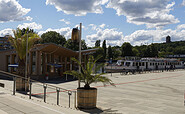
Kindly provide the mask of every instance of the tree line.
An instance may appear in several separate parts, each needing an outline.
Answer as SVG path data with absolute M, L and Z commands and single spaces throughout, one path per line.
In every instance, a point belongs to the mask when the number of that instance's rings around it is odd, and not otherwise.
M 114 60 L 122 59 L 123 57 L 128 56 L 147 57 L 166 57 L 166 55 L 185 54 L 185 41 L 179 41 L 168 43 L 153 43 L 149 45 L 133 46 L 128 42 L 124 42 L 121 46 L 108 46 L 106 45 L 106 41 L 105 39 L 102 43 L 102 46 L 100 46 L 101 44 L 101 40 L 97 40 L 94 45 L 94 47 L 88 47 L 84 40 L 82 40 L 82 50 L 87 49 L 99 48 L 94 55 L 95 57 L 99 55 L 102 55 L 102 59 L 101 57 L 100 61 L 110 60 L 111 58 Z M 62 46 L 73 50 L 76 51 L 79 49 L 78 44 L 79 43 L 72 42 L 71 39 L 66 40 L 64 36 L 54 31 L 48 31 L 50 32 L 43 33 L 41 36 L 42 40 L 41 43 L 54 43 Z
M 94 53 L 94 57 L 97 57 L 98 55 L 102 55 L 102 59 L 101 57 L 100 61 L 110 60 L 111 59 L 116 60 L 121 59 L 126 56 L 148 57 L 166 57 L 166 55 L 172 55 L 181 54 L 185 54 L 185 41 L 179 41 L 167 43 L 153 43 L 149 45 L 133 46 L 128 42 L 124 42 L 121 46 L 107 46 L 106 44 L 106 40 L 103 41 L 101 46 L 101 40 L 97 40 L 94 45 L 93 47 L 88 47 L 85 41 L 86 40 L 82 40 L 82 50 L 97 48 L 99 49 Z M 77 42 L 73 42 L 71 39 L 67 39 L 62 35 L 61 35 L 55 31 L 49 31 L 47 32 L 42 34 L 41 36 L 41 40 L 36 43 L 54 43 L 61 46 L 72 50 L 77 51 L 79 50 L 79 46 Z M 22 34 L 25 34 L 26 30 L 27 29 L 22 29 Z M 34 32 L 31 28 L 29 31 L 30 32 Z

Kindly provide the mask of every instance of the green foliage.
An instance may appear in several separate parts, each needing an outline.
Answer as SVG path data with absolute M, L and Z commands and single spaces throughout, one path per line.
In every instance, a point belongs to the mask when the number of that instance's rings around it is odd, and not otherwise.
M 108 48 L 108 58 L 110 61 L 111 57 L 113 60 L 113 56 L 112 47 L 110 45 Z
M 8 40 L 9 40 L 9 41 L 16 51 L 18 55 L 18 62 L 19 66 L 18 67 L 17 72 L 20 76 L 24 76 L 25 70 L 25 58 L 27 53 L 29 53 L 30 49 L 33 47 L 35 42 L 41 39 L 40 38 L 35 32 L 32 32 L 28 27 L 25 32 L 25 29 L 22 30 L 18 28 L 15 30 L 13 30 L 13 32 L 15 37 L 14 39 L 11 35 Z M 27 40 L 28 42 L 28 48 L 27 45 Z M 27 48 L 28 51 L 26 51 L 26 46 Z
M 98 47 L 100 48 L 93 54 L 94 58 L 98 58 L 96 57 L 100 56 L 102 57 L 97 61 L 102 61 L 100 62 L 104 61 L 103 57 L 104 49 L 102 47 Z
M 79 51 L 79 42 L 74 42 L 70 39 L 68 39 L 64 46 L 65 47 L 74 51 Z M 81 48 L 82 50 L 86 50 L 87 48 L 87 44 L 86 46 L 85 40 L 81 40 Z
M 42 34 L 41 36 L 42 40 L 41 43 L 54 43 L 59 45 L 64 46 L 64 45 L 66 42 L 66 40 L 64 36 L 62 35 L 61 35 L 55 31 L 49 31 L 47 32 Z
M 106 40 L 104 40 L 102 45 L 103 51 L 104 49 L 103 56 L 104 61 L 106 58 L 107 53 L 106 52 Z
M 119 46 L 116 46 L 112 47 L 112 54 L 113 58 L 112 56 L 113 60 L 115 60 L 117 58 L 121 56 L 120 46 L 119 48 Z
M 72 75 L 76 77 L 80 80 L 85 84 L 84 87 L 84 88 L 88 88 L 86 89 L 90 88 L 90 84 L 94 83 L 101 82 L 105 85 L 108 84 L 114 85 L 110 79 L 106 77 L 102 76 L 105 73 L 95 74 L 93 73 L 96 72 L 105 64 L 101 64 L 96 67 L 94 71 L 93 72 L 93 68 L 98 59 L 102 58 L 100 57 L 102 56 L 98 56 L 95 60 L 92 55 L 91 57 L 90 55 L 90 59 L 89 57 L 88 61 L 85 61 L 85 66 L 87 67 L 82 66 L 78 60 L 74 58 L 72 58 L 72 61 L 76 62 L 79 66 L 80 64 L 81 70 L 82 68 L 82 73 L 80 73 L 77 71 L 67 71 L 63 74 L 67 74 Z
M 35 33 L 30 31 L 30 30 L 28 27 L 24 33 L 27 33 L 28 30 L 28 34 L 23 34 L 22 30 L 18 28 L 16 29 L 18 30 L 13 30 L 13 32 L 15 37 L 14 39 L 11 35 L 9 38 L 9 41 L 14 48 L 17 52 L 20 60 L 24 60 L 26 56 L 26 50 L 27 38 L 28 36 L 28 53 L 29 51 L 33 46 L 36 41 L 40 40 L 40 37 Z
M 133 56 L 134 54 L 132 50 L 132 48 L 133 48 L 131 44 L 127 42 L 126 42 L 122 44 L 121 49 L 122 53 L 122 57 L 129 56 Z
M 100 44 L 101 40 L 96 40 L 95 45 L 95 47 L 100 47 Z

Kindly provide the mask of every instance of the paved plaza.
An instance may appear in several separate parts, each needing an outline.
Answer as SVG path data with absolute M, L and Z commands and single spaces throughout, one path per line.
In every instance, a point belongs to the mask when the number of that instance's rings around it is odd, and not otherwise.
M 68 114 L 85 113 L 111 113 L 134 114 L 184 114 L 185 112 L 184 100 L 185 84 L 185 70 L 179 70 L 172 72 L 159 72 L 149 73 L 130 75 L 121 75 L 118 73 L 113 73 L 112 77 L 111 74 L 104 75 L 108 77 L 115 83 L 116 87 L 112 86 L 102 87 L 104 86 L 100 83 L 95 84 L 91 85 L 98 88 L 97 109 L 80 111 L 72 108 L 68 108 L 67 106 L 60 107 L 55 105 L 51 105 L 52 100 L 49 98 L 55 98 L 56 94 L 54 90 L 47 91 L 47 98 L 48 96 L 47 102 L 49 103 L 45 103 L 41 101 L 36 101 L 39 99 L 43 99 L 36 97 L 32 97 L 32 101 L 28 99 L 28 96 L 23 97 L 25 98 L 19 97 L 24 95 L 17 94 L 13 97 L 10 92 L 5 94 L 0 94 L 0 110 L 5 111 L 3 112 L 12 113 L 8 109 L 3 107 L 3 103 L 8 100 L 11 110 L 15 109 L 19 110 L 21 106 L 25 106 L 25 110 L 21 108 L 22 113 L 31 113 L 34 111 L 40 113 L 46 113 L 42 110 L 49 110 L 45 112 L 51 113 L 53 109 L 53 113 L 59 113 L 59 112 Z M 56 81 L 49 81 L 48 84 L 53 85 L 71 90 L 75 90 L 78 84 L 77 81 L 66 82 L 62 82 L 60 80 Z M 5 82 L 5 89 L 0 89 L 2 91 L 6 90 L 11 85 L 11 81 L 7 80 L 0 80 L 0 82 Z M 38 87 L 33 94 L 42 95 L 44 89 Z M 66 99 L 61 100 L 61 105 L 68 105 L 68 96 L 66 95 Z M 20 106 L 12 106 L 21 101 L 19 104 Z M 74 105 L 71 103 L 71 107 Z M 60 94 L 65 94 L 61 92 Z M 32 102 L 34 103 L 28 103 Z

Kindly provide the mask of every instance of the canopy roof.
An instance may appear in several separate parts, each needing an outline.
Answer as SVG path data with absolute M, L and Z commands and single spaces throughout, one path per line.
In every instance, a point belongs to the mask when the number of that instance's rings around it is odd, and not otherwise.
M 49 44 L 38 44 L 30 51 L 34 51 L 38 50 L 46 53 L 59 55 L 62 56 L 68 56 L 66 57 L 74 56 L 78 56 L 79 52 L 80 51 L 74 51 L 70 49 L 68 49 L 64 47 L 51 43 L 47 43 Z M 96 52 L 97 49 L 91 49 L 87 50 L 83 50 L 80 52 L 84 55 L 92 54 L 92 53 Z

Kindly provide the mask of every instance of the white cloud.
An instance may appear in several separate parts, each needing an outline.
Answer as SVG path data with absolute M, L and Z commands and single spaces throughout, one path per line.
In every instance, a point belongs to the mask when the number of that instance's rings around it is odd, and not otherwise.
M 66 19 L 62 19 L 58 21 L 60 21 L 63 22 L 68 25 L 70 24 L 70 22 L 65 20 Z
M 101 24 L 100 27 L 100 28 L 104 28 L 106 25 L 105 24 Z
M 177 28 L 176 26 L 177 30 L 185 29 L 185 24 L 180 24 L 182 25 L 178 25 Z
M 174 41 L 185 40 L 185 30 L 177 31 L 179 30 L 166 29 L 168 30 L 141 30 L 135 31 L 135 32 L 131 34 L 126 36 L 123 38 L 124 42 L 129 42 L 133 45 L 137 45 L 146 44 L 152 43 L 153 40 L 153 43 L 160 42 L 165 42 L 167 36 L 169 35 L 171 37 L 172 41 Z
M 55 29 L 49 28 L 47 30 L 43 31 L 41 31 L 38 33 L 40 36 L 44 33 L 48 32 L 49 31 L 55 31 L 61 34 L 62 35 L 64 35 L 66 39 L 69 39 L 71 37 L 71 33 L 72 31 L 70 27 L 66 27 L 66 28 Z
M 131 0 L 110 0 L 106 7 L 115 9 L 117 11 L 117 15 L 122 15 L 126 16 L 127 20 L 127 22 L 137 24 L 135 25 L 140 25 L 144 24 L 149 28 L 153 28 L 157 27 L 160 28 L 166 25 L 170 24 L 174 24 L 179 22 L 180 21 L 173 16 L 174 15 L 169 14 L 175 4 L 175 2 L 173 2 L 170 4 L 168 4 L 169 0 Z
M 23 23 L 22 25 L 20 24 L 19 23 L 18 28 L 22 29 L 25 28 L 29 27 L 31 29 L 35 29 L 39 30 L 42 29 L 42 25 L 40 24 L 38 24 L 34 22 L 30 23 Z
M 123 43 L 122 41 L 123 37 L 123 33 L 118 31 L 115 30 L 117 29 L 105 29 L 103 30 L 99 28 L 99 30 L 98 28 L 96 34 L 87 35 L 86 38 L 87 38 L 87 42 L 88 46 L 94 46 L 94 45 L 97 39 L 98 40 L 102 40 L 100 41 L 106 40 L 107 45 L 112 45 L 110 46 L 115 45 L 119 45 L 119 46 Z
M 58 11 L 62 11 L 67 14 L 72 14 L 76 16 L 83 16 L 87 14 L 88 13 L 94 13 L 99 14 L 103 13 L 103 10 L 101 6 L 102 5 L 106 4 L 109 1 L 107 0 L 46 0 L 46 5 L 54 5 L 57 10 Z
M 182 5 L 185 6 L 185 0 L 183 0 Z
M 97 25 L 93 24 L 89 24 L 88 26 L 90 26 L 92 30 L 96 30 L 97 29 Z
M 30 12 L 31 9 L 27 9 L 22 7 L 16 0 L 0 0 L 0 23 L 11 21 L 20 21 L 27 20 L 29 21 L 33 19 L 29 16 L 25 17 L 25 15 L 29 12 Z
M 13 33 L 12 29 L 8 28 L 0 31 L 0 37 L 4 37 L 6 35 L 10 35 L 14 36 Z

